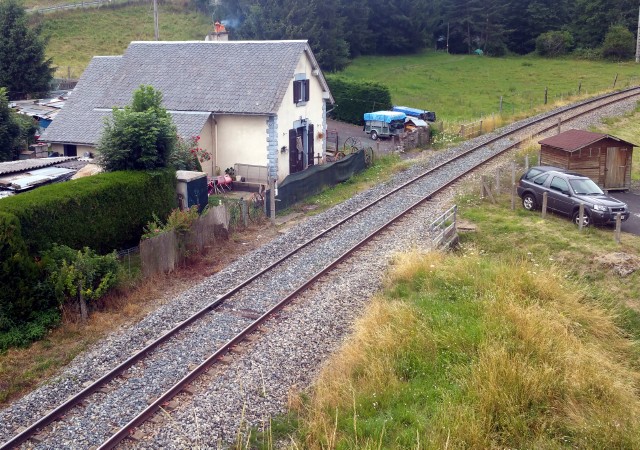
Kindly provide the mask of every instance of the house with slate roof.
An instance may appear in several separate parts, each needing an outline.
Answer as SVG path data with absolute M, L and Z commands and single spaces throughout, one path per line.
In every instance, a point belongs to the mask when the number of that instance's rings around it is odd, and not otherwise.
M 289 174 L 303 170 L 323 155 L 326 147 L 326 104 L 334 102 L 325 79 L 307 42 L 300 41 L 256 41 L 132 42 L 123 55 L 94 57 L 61 111 L 40 139 L 51 144 L 51 150 L 65 156 L 82 155 L 86 152 L 94 152 L 101 135 L 106 117 L 110 117 L 112 108 L 121 108 L 131 103 L 133 92 L 141 85 L 150 85 L 163 93 L 163 105 L 171 115 L 182 138 L 200 136 L 199 145 L 211 154 L 211 161 L 203 162 L 203 169 L 211 176 L 237 164 L 267 168 L 261 172 L 282 180 Z

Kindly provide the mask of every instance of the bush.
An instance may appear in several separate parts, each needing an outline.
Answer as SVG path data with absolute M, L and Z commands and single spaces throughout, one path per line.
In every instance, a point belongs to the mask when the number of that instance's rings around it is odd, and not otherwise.
M 170 115 L 161 105 L 162 101 L 162 94 L 151 86 L 142 85 L 133 94 L 132 105 L 120 110 L 114 108 L 111 116 L 106 120 L 104 130 L 97 149 L 99 154 L 99 162 L 106 171 L 135 170 L 150 170 L 167 167 L 170 156 L 175 150 L 177 142 L 177 132 Z
M 39 283 L 39 273 L 37 265 L 27 252 L 27 247 L 22 237 L 20 224 L 16 216 L 0 212 L 0 331 L 6 331 L 21 322 L 27 321 L 30 317 L 31 311 L 38 309 L 42 306 L 39 296 L 35 295 L 34 287 Z
M 0 328 L 0 352 L 12 347 L 24 347 L 31 343 L 41 339 L 53 328 L 59 325 L 61 317 L 59 310 L 54 308 L 41 312 L 34 312 L 32 321 L 27 322 L 14 325 L 5 329 Z
M 587 60 L 598 60 L 602 59 L 602 54 L 601 49 L 583 48 L 576 48 L 572 54 L 575 58 Z
M 536 40 L 536 51 L 542 56 L 555 57 L 564 55 L 570 51 L 574 44 L 573 36 L 568 31 L 552 31 L 540 34 Z
M 610 28 L 605 37 L 602 47 L 602 53 L 603 57 L 614 60 L 620 60 L 629 59 L 634 56 L 635 48 L 635 41 L 634 36 L 628 29 L 621 25 L 615 25 Z
M 59 323 L 60 315 L 55 303 L 40 279 L 40 271 L 38 266 L 32 258 L 28 255 L 27 248 L 21 235 L 21 228 L 18 219 L 14 216 L 0 211 L 0 287 L 0 352 L 12 346 L 23 346 L 43 337 L 50 329 Z
M 91 247 L 100 253 L 107 253 L 114 249 L 130 247 L 138 243 L 142 233 L 143 226 L 151 219 L 154 212 L 163 218 L 176 206 L 175 173 L 171 170 L 151 172 L 135 172 L 131 171 L 107 173 L 39 188 L 34 191 L 3 199 L 0 203 L 0 210 L 15 215 L 21 225 L 24 241 L 30 254 L 39 255 L 55 243 L 75 248 Z M 0 249 L 4 243 L 0 235 Z
M 375 82 L 351 80 L 338 76 L 326 75 L 328 85 L 336 102 L 336 106 L 331 113 L 332 117 L 338 120 L 360 125 L 364 124 L 363 117 L 364 113 L 381 110 L 387 110 L 392 107 L 390 90 L 385 86 Z
M 77 251 L 69 247 L 54 245 L 43 257 L 46 280 L 50 292 L 54 293 L 59 306 L 64 306 L 69 303 L 78 302 L 83 318 L 86 319 L 87 311 L 87 301 L 95 301 L 102 297 L 113 287 L 117 284 L 120 268 L 115 252 L 102 257 L 87 247 L 82 250 Z

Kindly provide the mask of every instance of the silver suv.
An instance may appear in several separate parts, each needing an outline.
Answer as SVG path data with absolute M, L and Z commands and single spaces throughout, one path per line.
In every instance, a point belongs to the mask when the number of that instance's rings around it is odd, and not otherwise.
M 604 194 L 602 190 L 589 178 L 576 173 L 567 172 L 562 169 L 548 166 L 536 166 L 528 170 L 521 178 L 517 187 L 517 191 L 522 200 L 523 207 L 528 210 L 538 209 L 542 204 L 543 193 L 547 191 L 547 209 L 570 217 L 575 224 L 579 224 L 579 204 L 584 203 L 584 215 L 583 227 L 592 224 L 606 224 L 615 222 L 617 213 L 621 213 L 622 222 L 629 218 L 629 211 L 626 204 Z

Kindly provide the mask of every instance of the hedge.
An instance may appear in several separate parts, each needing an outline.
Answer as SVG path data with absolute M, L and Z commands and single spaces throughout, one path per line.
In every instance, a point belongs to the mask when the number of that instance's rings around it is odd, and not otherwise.
M 336 102 L 336 106 L 330 114 L 335 119 L 355 124 L 364 125 L 363 117 L 364 113 L 382 110 L 388 110 L 392 108 L 390 89 L 384 85 L 375 82 L 351 80 L 340 76 L 330 75 L 326 75 L 326 79 L 332 94 Z
M 38 255 L 55 243 L 78 249 L 89 247 L 101 253 L 136 245 L 139 241 L 144 225 L 152 219 L 152 212 L 163 218 L 176 206 L 176 181 L 175 172 L 171 170 L 149 172 L 126 171 L 106 173 L 42 187 L 35 190 L 0 200 L 0 210 L 13 215 L 19 219 L 23 237 L 30 254 Z

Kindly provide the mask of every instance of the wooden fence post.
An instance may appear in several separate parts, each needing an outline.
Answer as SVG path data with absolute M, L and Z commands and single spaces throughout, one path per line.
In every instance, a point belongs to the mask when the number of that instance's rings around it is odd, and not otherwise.
M 512 161 L 511 168 L 511 199 L 511 210 L 515 210 L 515 197 L 516 193 L 515 174 L 516 166 L 515 161 Z
M 248 228 L 248 211 L 247 202 L 242 198 L 240 198 L 242 217 L 245 229 L 247 226 Z
M 621 217 L 621 213 L 618 212 L 616 215 L 615 235 L 615 239 L 616 243 L 620 244 L 621 240 L 621 221 L 622 223 Z
M 616 73 L 613 84 L 613 88 L 615 88 L 617 81 L 618 77 L 618 73 Z
M 491 189 L 488 181 L 488 177 L 484 174 L 481 178 L 481 198 L 484 198 L 484 193 L 489 198 L 492 203 L 496 203 L 495 199 L 491 191 Z
M 548 100 L 548 87 L 545 87 L 544 102 L 545 106 L 547 104 Z
M 543 194 L 542 211 L 541 215 L 542 219 L 545 219 L 546 218 L 547 208 L 548 197 L 547 192 L 544 192 Z

